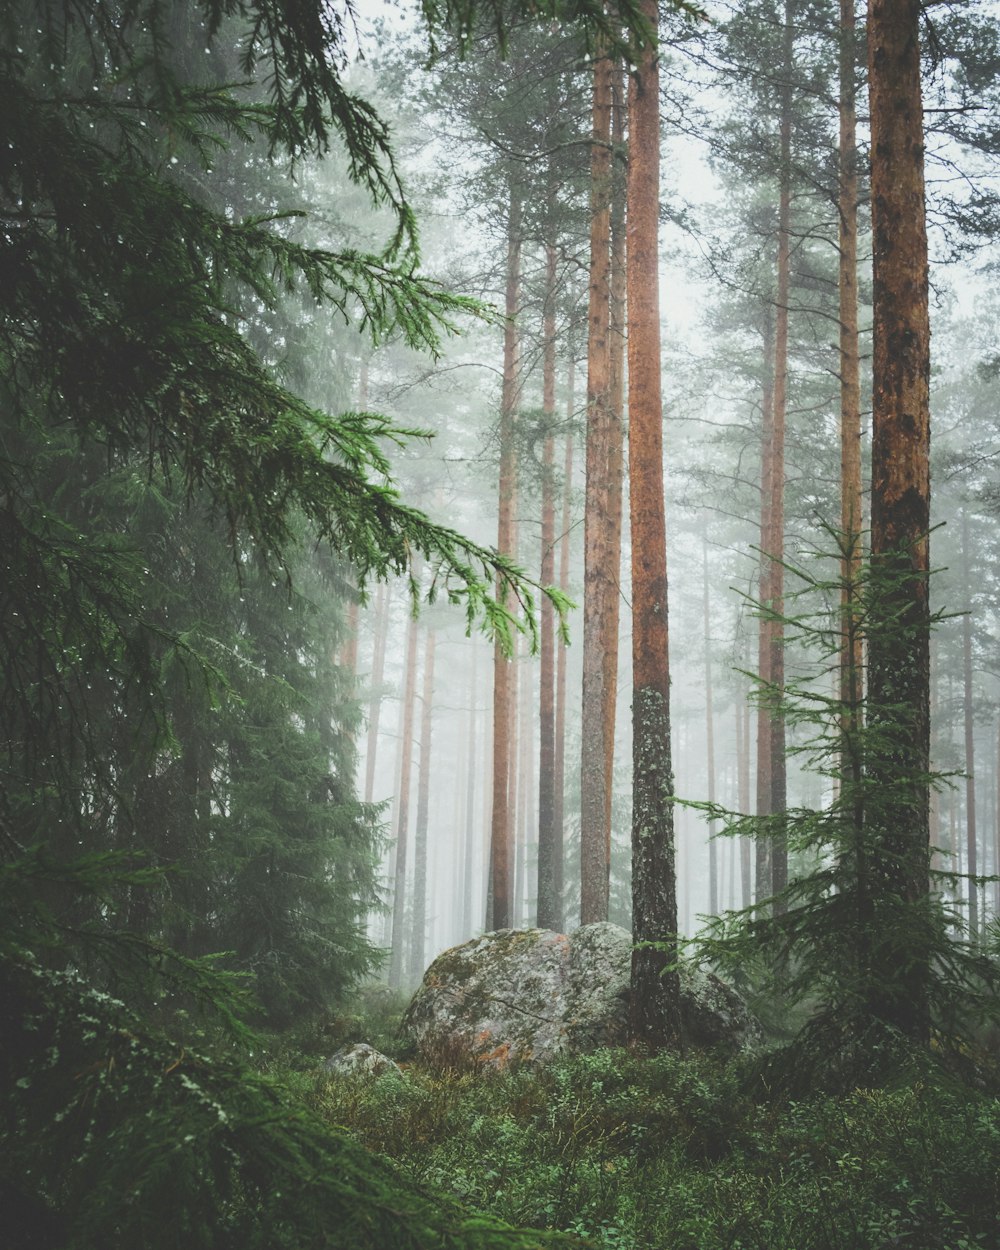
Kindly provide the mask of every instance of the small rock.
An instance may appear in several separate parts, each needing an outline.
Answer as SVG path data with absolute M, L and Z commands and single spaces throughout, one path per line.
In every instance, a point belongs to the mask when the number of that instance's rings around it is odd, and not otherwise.
M 390 1073 L 402 1075 L 401 1070 L 394 1061 L 366 1043 L 360 1043 L 343 1047 L 326 1060 L 322 1066 L 322 1072 L 331 1075 L 346 1075 L 350 1076 L 365 1075 L 381 1077 Z

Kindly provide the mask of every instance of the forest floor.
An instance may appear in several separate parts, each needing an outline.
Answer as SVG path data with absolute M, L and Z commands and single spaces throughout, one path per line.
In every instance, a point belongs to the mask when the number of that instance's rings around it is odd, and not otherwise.
M 1000 1102 L 993 1091 L 943 1076 L 889 1088 L 791 1100 L 769 1096 L 752 1064 L 695 1054 L 638 1059 L 623 1051 L 603 1051 L 541 1069 L 486 1071 L 475 1068 L 434 1070 L 404 1060 L 402 1077 L 316 1077 L 322 1039 L 317 1035 L 286 1051 L 283 1063 L 305 1098 L 329 1123 L 345 1126 L 366 1146 L 391 1160 L 399 1175 L 514 1225 L 572 1231 L 604 1250 L 877 1250 L 883 1247 L 942 1250 L 1000 1247 Z M 351 1019 L 349 1030 L 392 1054 L 391 1013 L 383 1002 L 378 1017 Z

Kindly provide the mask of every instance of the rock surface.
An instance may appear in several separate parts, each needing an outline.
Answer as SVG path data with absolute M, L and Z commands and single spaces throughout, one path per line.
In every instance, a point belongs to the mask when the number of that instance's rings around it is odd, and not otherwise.
M 503 930 L 489 933 L 441 953 L 430 966 L 403 1019 L 402 1031 L 424 1059 L 440 1062 L 469 1060 L 500 1067 L 511 1061 L 543 1063 L 562 1055 L 585 1053 L 601 1047 L 623 1045 L 626 1039 L 632 939 L 628 931 L 607 922 L 584 926 L 567 935 L 543 929 Z M 682 1010 L 689 1044 L 737 1051 L 750 1048 L 760 1041 L 760 1027 L 736 991 L 710 972 L 685 964 L 681 973 Z
M 322 1072 L 331 1075 L 367 1075 L 378 1077 L 391 1073 L 401 1075 L 401 1070 L 394 1061 L 366 1043 L 360 1043 L 343 1047 L 326 1060 L 322 1066 Z

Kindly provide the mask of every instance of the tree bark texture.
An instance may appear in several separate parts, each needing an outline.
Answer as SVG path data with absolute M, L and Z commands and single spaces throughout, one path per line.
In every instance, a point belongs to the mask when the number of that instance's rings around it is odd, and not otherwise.
M 564 876 L 564 815 L 567 688 L 567 654 L 565 645 L 557 649 L 556 678 L 554 782 L 553 780 L 553 814 L 555 883 L 554 887 L 559 923 L 553 926 L 558 931 L 562 931 Z M 572 428 L 571 424 L 574 413 L 574 365 L 571 359 L 567 379 L 567 410 L 570 424 L 567 430 L 564 455 L 559 577 L 559 588 L 567 594 L 569 587 L 572 481 L 574 453 Z
M 391 586 L 384 582 L 379 587 L 375 598 L 373 655 L 371 672 L 365 771 L 364 802 L 369 803 L 373 802 L 374 783 L 382 700 L 382 689 L 391 597 Z
M 496 929 L 511 927 L 512 919 L 512 873 L 514 813 L 510 785 L 513 754 L 511 740 L 514 728 L 515 674 L 513 666 L 498 642 L 494 650 L 493 730 L 493 795 L 491 819 L 491 853 L 489 927 Z M 515 444 L 515 423 L 519 394 L 518 372 L 519 338 L 516 320 L 520 295 L 520 273 L 522 204 L 519 190 L 512 171 L 508 219 L 503 374 L 500 419 L 500 458 L 497 550 L 503 554 L 513 554 L 515 538 L 516 451 Z M 509 604 L 509 592 L 498 585 L 498 592 Z
M 409 801 L 412 771 L 413 729 L 416 684 L 418 627 L 416 619 L 411 615 L 407 630 L 400 752 L 399 780 L 397 795 L 394 891 L 389 984 L 397 988 L 403 984 L 406 887 L 409 821 Z
M 742 702 L 738 702 L 735 709 L 736 717 L 736 737 L 738 789 L 738 812 L 747 813 L 750 807 L 750 712 L 749 703 L 745 697 Z M 740 836 L 740 848 L 741 906 L 744 909 L 750 906 L 752 899 L 752 844 L 749 838 Z
M 477 673 L 478 646 L 473 645 L 469 693 L 469 708 L 467 738 L 468 771 L 466 781 L 465 812 L 463 846 L 463 876 L 461 936 L 463 940 L 471 935 L 475 924 L 474 915 L 474 875 L 476 839 L 474 835 L 477 756 L 477 712 L 476 701 L 478 692 Z
M 762 398 L 761 495 L 759 601 L 764 608 L 770 600 L 770 588 L 773 564 L 768 554 L 771 531 L 773 461 L 774 387 L 774 313 L 770 308 L 766 311 L 763 332 L 764 375 Z M 756 801 L 755 808 L 757 816 L 769 816 L 772 809 L 771 759 L 772 751 L 771 719 L 764 703 L 758 702 L 756 723 L 757 739 Z M 767 837 L 757 836 L 755 848 L 756 903 L 760 903 L 772 894 L 771 842 Z M 758 674 L 762 689 L 770 680 L 771 665 L 770 622 L 763 615 L 759 623 L 758 642 Z
M 610 520 L 611 366 L 610 332 L 612 125 L 614 58 L 604 51 L 595 58 L 593 74 L 593 143 L 591 151 L 591 211 L 588 322 L 588 372 L 584 557 L 581 789 L 581 924 L 607 920 L 609 897 L 610 837 L 606 759 L 613 749 L 614 715 L 608 724 L 608 702 L 605 689 L 608 672 L 610 605 L 618 593 L 616 572 L 612 567 Z
M 768 631 L 770 650 L 769 676 L 777 698 L 782 698 L 784 683 L 784 566 L 785 433 L 787 406 L 791 239 L 791 179 L 792 87 L 794 32 L 791 0 L 785 0 L 783 40 L 783 77 L 780 108 L 780 171 L 777 274 L 777 303 L 775 314 L 774 412 L 772 434 L 771 508 L 769 516 L 770 536 L 766 550 L 771 559 L 768 607 L 772 615 Z M 787 807 L 787 774 L 785 720 L 781 708 L 775 705 L 770 714 L 770 756 L 771 790 L 770 811 L 773 816 L 781 816 Z M 776 830 L 771 842 L 771 888 L 776 899 L 775 914 L 785 910 L 780 897 L 787 884 L 788 870 L 787 846 L 783 834 Z
M 859 370 L 857 234 L 858 224 L 858 170 L 856 102 L 857 42 L 854 0 L 840 0 L 838 201 L 839 215 L 839 320 L 841 427 L 841 540 L 843 544 L 842 575 L 842 615 L 862 610 L 856 596 L 849 602 L 849 585 L 857 586 L 862 564 L 863 503 L 862 498 L 860 389 Z M 863 638 L 857 621 L 845 622 L 840 684 L 844 734 L 856 734 L 860 729 L 861 676 L 863 671 Z M 853 654 L 848 648 L 848 634 L 854 634 Z M 843 751 L 842 768 L 848 767 L 847 750 Z
M 625 130 L 627 105 L 624 69 L 619 57 L 614 62 L 612 108 L 611 257 L 610 277 L 608 481 L 608 535 L 609 565 L 613 582 L 608 592 L 603 692 L 605 712 L 604 723 L 612 728 L 605 735 L 605 824 L 608 831 L 608 862 L 610 871 L 614 768 L 615 729 L 617 722 L 621 588 L 625 406 L 626 239 L 625 234 L 627 152 Z
M 707 532 L 703 532 L 703 620 L 706 732 L 707 801 L 714 804 L 716 797 L 715 756 L 710 623 L 709 568 Z M 708 824 L 709 877 L 709 915 L 719 915 L 719 883 L 718 844 L 715 839 L 715 821 L 709 817 Z
M 658 52 L 653 45 L 638 50 L 630 75 L 628 105 L 630 152 L 627 191 L 627 267 L 630 512 L 632 553 L 633 639 L 633 774 L 632 893 L 634 950 L 632 957 L 629 1033 L 633 1046 L 652 1049 L 680 1044 L 679 984 L 676 970 L 677 914 L 670 733 L 666 546 L 665 537 L 658 285 L 659 129 Z M 642 11 L 655 31 L 657 23 L 656 0 L 643 0 Z
M 423 976 L 425 958 L 427 918 L 428 870 L 428 839 L 430 784 L 432 757 L 433 704 L 435 650 L 435 633 L 429 626 L 426 631 L 421 704 L 421 723 L 419 753 L 418 792 L 414 842 L 414 873 L 412 938 L 410 954 L 410 978 L 414 983 Z
M 556 853 L 554 784 L 555 780 L 555 623 L 553 606 L 544 598 L 541 607 L 541 629 L 539 683 L 539 730 L 538 859 L 536 923 L 543 928 L 557 929 L 561 924 L 561 910 L 556 892 Z M 556 293 L 556 249 L 551 241 L 546 248 L 546 278 L 543 320 L 543 412 L 544 434 L 542 470 L 541 560 L 540 579 L 543 586 L 555 584 L 555 449 Z
M 867 22 L 871 129 L 871 187 L 873 242 L 873 328 L 872 571 L 883 587 L 878 622 L 894 618 L 892 627 L 873 628 L 869 637 L 869 720 L 875 731 L 869 769 L 873 781 L 891 796 L 878 807 L 877 880 L 888 896 L 909 906 L 905 948 L 893 926 L 876 926 L 878 939 L 871 1011 L 920 1042 L 929 1041 L 929 956 L 916 941 L 928 897 L 929 643 L 928 581 L 930 481 L 928 262 L 925 218 L 924 161 L 919 44 L 920 0 L 870 0 Z
M 970 536 L 967 510 L 963 509 L 962 528 L 965 611 L 963 617 L 963 695 L 966 795 L 967 895 L 969 937 L 974 943 L 979 939 L 978 888 L 975 878 L 979 871 L 976 808 L 973 690 L 970 554 Z

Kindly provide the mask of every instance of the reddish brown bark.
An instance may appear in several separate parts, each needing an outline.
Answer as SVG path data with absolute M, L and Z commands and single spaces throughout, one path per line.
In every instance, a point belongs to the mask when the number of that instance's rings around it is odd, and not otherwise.
M 474 835 L 477 762 L 477 712 L 476 701 L 478 694 L 477 670 L 478 647 L 473 644 L 468 705 L 468 724 L 466 744 L 468 768 L 466 780 L 464 831 L 462 829 L 463 863 L 462 914 L 460 938 L 464 939 L 470 936 L 476 923 L 477 901 L 474 896 L 474 872 L 476 839 Z
M 557 929 L 561 924 L 561 910 L 556 893 L 556 843 L 554 823 L 555 746 L 556 740 L 555 707 L 555 623 L 552 605 L 543 599 L 541 611 L 539 690 L 539 731 L 538 851 L 537 900 L 536 921 L 539 927 Z M 556 249 L 551 243 L 546 246 L 546 280 L 543 325 L 543 422 L 545 427 L 542 469 L 541 561 L 540 578 L 542 585 L 555 584 L 555 499 L 554 454 L 556 339 Z
M 495 929 L 511 927 L 512 919 L 512 874 L 514 814 L 510 784 L 514 754 L 511 741 L 514 728 L 515 677 L 512 665 L 498 641 L 494 651 L 493 731 L 493 781 L 491 825 L 490 885 L 488 895 L 488 926 Z M 518 401 L 518 370 L 519 340 L 516 319 L 519 303 L 522 205 L 519 190 L 512 174 L 509 200 L 503 370 L 500 421 L 500 457 L 497 550 L 510 556 L 514 549 L 516 473 L 515 420 Z M 498 587 L 498 592 L 509 606 L 509 591 Z
M 877 810 L 875 875 L 893 901 L 902 900 L 910 908 L 909 919 L 918 924 L 928 891 L 929 647 L 928 573 L 930 488 L 929 351 L 928 282 L 919 37 L 920 0 L 869 0 L 868 39 L 873 249 L 873 335 L 872 566 L 882 590 L 881 620 L 895 619 L 897 626 L 869 631 L 869 715 L 875 734 L 869 773 L 877 786 L 892 786 L 892 798 Z M 922 1043 L 929 1040 L 929 963 L 921 949 L 903 949 L 894 927 L 876 926 L 873 978 L 872 1012 Z
M 785 435 L 787 403 L 790 278 L 791 173 L 793 32 L 790 0 L 785 1 L 783 43 L 784 79 L 781 90 L 780 139 L 780 168 L 776 311 L 775 323 L 774 413 L 772 426 L 770 537 L 766 553 L 772 557 L 768 605 L 773 614 L 769 631 L 770 654 L 769 677 L 777 697 L 781 698 L 784 685 L 784 627 L 781 618 L 784 611 L 784 535 Z M 770 717 L 771 814 L 776 817 L 785 812 L 787 804 L 787 778 L 784 714 L 775 706 Z M 776 831 L 771 846 L 771 887 L 776 899 L 787 886 L 787 848 L 783 834 Z M 775 905 L 775 912 L 784 910 L 784 904 L 778 900 Z
M 621 591 L 622 527 L 625 412 L 625 346 L 626 287 L 625 226 L 627 152 L 625 140 L 626 86 L 622 62 L 618 58 L 614 64 L 612 114 L 611 244 L 609 344 L 608 514 L 608 562 L 612 580 L 608 593 L 603 685 L 605 737 L 605 827 L 607 831 L 607 855 L 610 868 L 615 735 L 617 712 Z
M 633 778 L 632 889 L 634 951 L 632 956 L 629 1034 L 633 1045 L 650 1048 L 679 1044 L 679 985 L 676 971 L 677 923 L 670 732 L 666 546 L 664 505 L 658 285 L 659 107 L 657 50 L 653 45 L 638 50 L 629 78 L 628 117 L 630 152 L 627 191 L 627 256 L 629 443 L 633 621 Z M 656 0 L 643 0 L 642 11 L 655 31 L 657 21 Z
M 609 522 L 609 486 L 611 426 L 610 364 L 611 132 L 614 59 L 605 52 L 595 59 L 593 77 L 593 143 L 591 151 L 591 220 L 588 322 L 588 374 L 584 556 L 581 786 L 581 924 L 607 920 L 609 895 L 610 838 L 606 759 L 613 746 L 614 723 L 608 725 L 606 693 L 609 601 L 618 594 L 611 565 Z
M 839 59 L 839 149 L 838 160 L 841 447 L 841 538 L 844 552 L 841 572 L 843 584 L 844 646 L 841 661 L 841 696 L 844 733 L 856 735 L 860 728 L 860 705 L 863 677 L 863 643 L 859 620 L 860 604 L 851 587 L 858 585 L 862 559 L 862 505 L 860 385 L 859 372 L 857 236 L 858 214 L 858 158 L 856 138 L 856 93 L 855 84 L 857 45 L 854 0 L 840 0 L 841 33 Z M 853 767 L 846 742 L 842 757 L 842 770 Z

